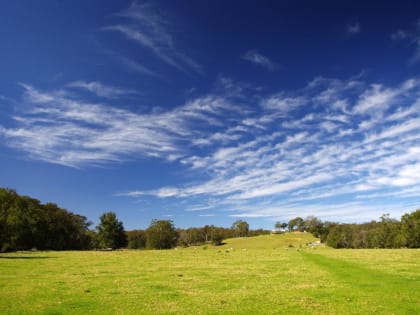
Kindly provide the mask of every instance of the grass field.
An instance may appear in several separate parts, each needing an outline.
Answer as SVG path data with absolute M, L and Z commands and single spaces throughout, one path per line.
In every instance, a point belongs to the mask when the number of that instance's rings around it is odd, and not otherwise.
M 58 252 L 9 253 L 0 255 L 0 314 L 370 314 L 420 314 L 420 250 L 337 250 L 321 247 L 314 249 L 304 246 L 314 238 L 306 233 L 296 234 L 270 235 L 248 238 L 227 240 L 225 245 L 216 247 L 212 245 L 165 251 Z

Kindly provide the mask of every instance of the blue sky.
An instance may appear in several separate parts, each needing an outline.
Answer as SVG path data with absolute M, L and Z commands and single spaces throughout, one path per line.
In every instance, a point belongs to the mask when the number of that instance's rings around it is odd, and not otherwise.
M 101 213 L 114 210 L 127 229 L 146 228 L 153 218 L 173 220 L 176 226 L 185 227 L 209 224 L 229 226 L 237 219 L 246 219 L 253 228 L 273 228 L 274 222 L 313 215 L 325 220 L 360 222 L 376 219 L 385 212 L 396 218 L 420 207 L 420 8 L 416 1 L 390 1 L 382 4 L 350 1 L 51 1 L 3 1 L 0 5 L 0 184 L 44 201 L 52 201 L 97 223 Z

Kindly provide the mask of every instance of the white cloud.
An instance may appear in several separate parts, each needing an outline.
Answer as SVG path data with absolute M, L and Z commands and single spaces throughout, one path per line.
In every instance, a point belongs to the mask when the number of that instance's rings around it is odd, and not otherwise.
M 25 102 L 32 106 L 31 110 L 14 117 L 18 126 L 14 128 L 2 128 L 1 133 L 9 145 L 23 151 L 27 152 L 34 158 L 53 163 L 76 167 L 101 164 L 129 159 L 134 155 L 142 157 L 156 157 L 173 161 L 173 157 L 182 156 L 185 149 L 182 144 L 190 137 L 201 134 L 199 129 L 209 125 L 221 125 L 222 112 L 230 112 L 238 110 L 222 98 L 206 96 L 202 99 L 196 99 L 173 110 L 156 113 L 137 114 L 126 110 L 101 104 L 91 103 L 82 99 L 81 95 L 68 91 L 63 90 L 48 92 L 43 92 L 28 85 L 22 84 L 25 90 L 24 97 Z M 115 94 L 115 89 L 107 88 L 105 92 Z M 104 86 L 99 85 L 100 92 L 104 92 Z M 120 88 L 117 94 L 124 92 Z
M 134 1 L 129 8 L 119 13 L 118 16 L 125 18 L 124 24 L 116 24 L 107 26 L 102 28 L 103 31 L 114 31 L 123 34 L 126 38 L 139 44 L 150 51 L 162 61 L 182 71 L 192 70 L 198 73 L 202 73 L 202 68 L 198 63 L 177 48 L 174 40 L 168 29 L 168 24 L 156 11 L 154 7 L 148 4 L 139 4 Z M 137 62 L 131 61 L 131 66 L 135 65 L 139 68 Z M 143 66 L 140 66 L 142 71 L 144 71 Z
M 419 88 L 416 80 L 408 80 L 392 88 L 378 84 L 367 85 L 362 82 L 319 79 L 310 83 L 307 88 L 300 90 L 300 96 L 296 97 L 289 93 L 281 92 L 265 98 L 261 103 L 261 114 L 248 113 L 241 123 L 241 137 L 224 147 L 224 142 L 208 142 L 210 153 L 184 158 L 183 162 L 194 170 L 205 171 L 211 178 L 195 185 L 177 187 L 180 191 L 170 197 L 185 198 L 195 196 L 211 196 L 217 200 L 214 208 L 232 211 L 234 217 L 262 217 L 291 216 L 295 213 L 315 214 L 324 218 L 345 217 L 352 219 L 372 218 L 372 214 L 384 211 L 399 214 L 402 208 L 396 204 L 369 205 L 355 200 L 355 193 L 374 194 L 394 186 L 395 192 L 420 185 L 416 175 L 419 162 L 418 146 L 420 122 L 417 108 Z M 327 207 L 324 203 L 339 197 L 349 201 L 342 207 L 335 203 Z M 227 138 L 229 133 L 218 132 L 217 137 Z M 305 107 L 305 112 L 303 116 L 295 109 Z M 155 196 L 163 195 L 161 191 L 148 192 Z M 345 102 L 345 106 L 334 106 L 339 101 Z M 267 115 L 272 115 L 273 119 L 261 119 Z M 285 205 L 292 207 L 287 211 L 282 210 Z M 413 199 L 413 193 L 405 195 Z M 311 206 L 315 201 L 320 204 Z M 368 216 L 363 211 L 370 211 Z
M 77 88 L 83 89 L 93 93 L 100 97 L 106 98 L 113 99 L 125 96 L 129 96 L 135 94 L 139 94 L 139 92 L 134 90 L 129 89 L 125 89 L 118 87 L 108 86 L 96 81 L 89 82 L 81 80 L 82 81 L 77 81 L 71 82 L 67 84 L 68 87 Z
M 420 158 L 420 121 L 419 104 L 420 86 L 415 78 L 392 86 L 377 83 L 369 84 L 359 81 L 318 78 L 299 91 L 286 91 L 250 98 L 217 94 L 203 95 L 169 110 L 151 111 L 141 114 L 98 103 L 91 103 L 78 94 L 78 89 L 68 88 L 45 92 L 28 85 L 22 84 L 25 90 L 22 102 L 29 111 L 14 113 L 15 126 L 0 126 L 0 135 L 8 145 L 25 152 L 32 158 L 75 167 L 84 167 L 146 157 L 163 159 L 179 166 L 186 175 L 181 177 L 178 184 L 143 190 L 127 191 L 123 195 L 140 198 L 169 198 L 180 207 L 191 209 L 230 211 L 232 215 L 246 217 L 290 217 L 297 213 L 331 218 L 339 216 L 350 219 L 364 216 L 363 210 L 399 213 L 397 202 L 401 211 L 411 210 L 404 207 L 419 201 L 415 188 L 420 186 L 419 172 Z M 371 205 L 373 195 L 389 196 L 383 202 Z M 336 106 L 337 102 L 346 103 L 342 106 Z
M 363 93 L 359 98 L 359 100 L 354 107 L 354 112 L 358 114 L 363 114 L 370 113 L 376 115 L 381 115 L 385 111 L 386 111 L 391 104 L 391 100 L 396 96 L 396 91 L 389 89 L 384 89 L 382 85 L 378 84 L 374 84 L 371 88 Z
M 262 105 L 264 108 L 278 112 L 283 113 L 287 113 L 305 104 L 307 101 L 304 97 L 300 96 L 294 97 L 290 97 L 286 96 L 279 94 L 281 95 L 275 95 L 271 96 L 268 98 L 263 100 Z
M 275 71 L 275 70 L 279 69 L 279 67 L 276 63 L 272 62 L 269 58 L 255 51 L 252 50 L 247 52 L 241 56 L 242 59 L 248 61 L 264 68 L 271 71 Z

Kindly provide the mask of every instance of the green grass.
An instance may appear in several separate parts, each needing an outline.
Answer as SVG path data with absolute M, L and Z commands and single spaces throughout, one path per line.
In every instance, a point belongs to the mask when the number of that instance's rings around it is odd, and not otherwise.
M 364 314 L 368 313 L 387 314 L 420 314 L 420 250 L 337 250 L 321 247 L 314 249 L 309 248 L 304 245 L 314 239 L 309 233 L 273 235 L 227 240 L 224 246 L 200 246 L 184 249 L 161 251 L 67 252 L 10 253 L 0 255 L 0 314 Z

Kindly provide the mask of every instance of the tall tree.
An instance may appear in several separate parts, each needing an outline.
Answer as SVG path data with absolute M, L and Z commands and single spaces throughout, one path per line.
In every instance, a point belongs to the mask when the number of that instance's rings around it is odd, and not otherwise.
M 122 221 L 118 221 L 116 214 L 113 212 L 106 212 L 101 215 L 100 219 L 100 223 L 97 227 L 98 234 L 99 246 L 103 248 L 110 248 L 114 249 L 124 247 L 127 245 L 127 240 Z
M 249 232 L 249 225 L 246 221 L 240 220 L 238 220 L 234 222 L 232 226 L 232 229 L 237 237 L 244 237 L 248 236 Z
M 151 224 L 146 231 L 147 239 L 147 247 L 153 249 L 169 249 L 175 247 L 177 243 L 178 239 L 178 234 L 171 220 L 152 220 Z
M 408 214 L 404 214 L 401 218 L 402 228 L 402 234 L 405 240 L 406 246 L 410 248 L 420 248 L 420 209 Z

